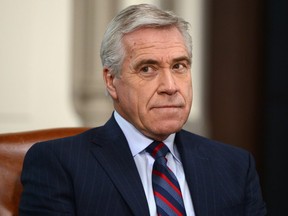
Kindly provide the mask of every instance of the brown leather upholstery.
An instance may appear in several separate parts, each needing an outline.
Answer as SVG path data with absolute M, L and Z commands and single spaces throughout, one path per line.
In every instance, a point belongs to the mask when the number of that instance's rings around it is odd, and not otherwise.
M 18 215 L 18 208 L 20 197 L 22 190 L 22 186 L 20 182 L 20 178 L 23 162 L 24 156 L 30 147 L 37 142 L 42 141 L 74 135 L 83 132 L 89 128 L 56 128 L 54 129 L 46 129 L 33 131 L 12 133 L 0 134 L 0 216 Z

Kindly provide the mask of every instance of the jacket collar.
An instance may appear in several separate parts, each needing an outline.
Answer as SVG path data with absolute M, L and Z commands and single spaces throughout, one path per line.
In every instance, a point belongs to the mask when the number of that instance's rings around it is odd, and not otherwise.
M 144 216 L 149 215 L 149 211 L 148 204 L 139 174 L 132 155 L 130 150 L 126 139 L 120 128 L 116 122 L 113 115 L 108 122 L 102 127 L 98 128 L 93 139 L 93 143 L 95 144 L 91 150 L 95 158 L 102 166 L 110 177 L 114 184 L 118 189 L 121 194 L 122 194 L 123 198 L 131 209 L 134 215 L 142 215 Z
M 175 142 L 180 155 L 184 170 L 186 179 L 190 192 L 192 198 L 195 215 L 199 215 L 203 216 L 215 214 L 216 209 L 213 210 L 211 206 L 207 205 L 207 203 L 213 203 L 215 199 L 215 177 L 214 172 L 213 165 L 206 153 L 202 148 L 203 140 L 200 136 L 192 134 L 182 130 L 176 135 Z

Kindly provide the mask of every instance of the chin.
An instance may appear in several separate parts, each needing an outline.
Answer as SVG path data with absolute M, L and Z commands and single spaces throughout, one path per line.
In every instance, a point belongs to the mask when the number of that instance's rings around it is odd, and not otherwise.
M 178 121 L 177 122 L 173 121 L 174 122 L 168 121 L 167 121 L 160 124 L 159 124 L 156 130 L 160 133 L 158 134 L 162 134 L 171 135 L 169 134 L 175 133 L 181 130 L 184 124 L 183 122 L 183 124 Z

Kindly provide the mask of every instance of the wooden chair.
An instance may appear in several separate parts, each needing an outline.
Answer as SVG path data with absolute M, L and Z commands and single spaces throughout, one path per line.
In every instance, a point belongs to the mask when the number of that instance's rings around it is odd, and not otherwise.
M 31 146 L 37 142 L 42 141 L 59 138 L 78 134 L 88 129 L 89 128 L 82 128 L 58 128 L 38 130 L 32 131 L 0 134 L 0 216 L 13 216 L 18 215 L 18 207 L 22 190 L 22 186 L 20 180 L 20 178 L 23 162 L 24 157 L 27 151 Z

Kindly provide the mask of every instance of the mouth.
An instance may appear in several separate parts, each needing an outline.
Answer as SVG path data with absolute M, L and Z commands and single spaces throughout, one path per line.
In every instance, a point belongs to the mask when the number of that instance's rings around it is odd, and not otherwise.
M 159 106 L 155 106 L 151 108 L 153 109 L 179 109 L 183 107 L 184 106 L 178 105 L 163 105 Z

